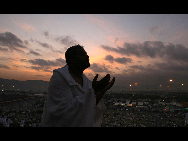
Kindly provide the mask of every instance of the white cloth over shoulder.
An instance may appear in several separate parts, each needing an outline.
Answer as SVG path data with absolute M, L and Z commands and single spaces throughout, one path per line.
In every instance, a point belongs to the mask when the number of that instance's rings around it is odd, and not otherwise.
M 83 86 L 82 86 L 75 82 L 75 81 L 70 74 L 68 70 L 68 65 L 65 65 L 65 66 L 59 69 L 54 70 L 51 78 L 49 83 L 48 92 L 45 102 L 43 110 L 42 121 L 41 126 L 44 127 L 86 127 L 101 126 L 103 112 L 105 108 L 104 104 L 102 100 L 99 102 L 97 106 L 96 105 L 96 99 L 94 91 L 89 80 L 84 74 L 82 75 L 83 81 Z

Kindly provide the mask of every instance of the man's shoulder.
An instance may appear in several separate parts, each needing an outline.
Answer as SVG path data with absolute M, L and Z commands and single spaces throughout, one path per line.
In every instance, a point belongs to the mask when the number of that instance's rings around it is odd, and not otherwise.
M 65 66 L 60 68 L 56 69 L 53 70 L 53 75 L 58 75 L 56 74 L 60 75 L 65 78 L 69 75 L 68 70 L 68 66 L 66 64 Z
M 68 69 L 68 65 L 65 65 L 64 67 L 53 70 L 53 75 L 57 77 L 58 76 L 64 79 L 64 81 L 68 82 L 69 85 L 77 85 L 77 84 L 73 79 L 70 74 Z
M 57 72 L 62 73 L 67 72 L 68 68 L 68 66 L 66 64 L 65 66 L 57 69 L 54 69 L 53 72 Z
M 66 64 L 64 67 L 56 69 L 53 70 L 53 74 L 51 78 L 52 79 L 61 79 L 62 81 L 62 78 L 65 78 L 67 74 L 66 73 L 65 68 L 66 70 L 65 66 L 66 68 Z
M 63 69 L 64 67 L 56 69 L 53 70 L 53 75 L 51 76 L 50 83 L 51 86 L 58 85 L 64 86 L 62 85 L 64 85 L 68 86 L 69 84 L 69 78 L 68 78 L 67 74 L 64 73 Z

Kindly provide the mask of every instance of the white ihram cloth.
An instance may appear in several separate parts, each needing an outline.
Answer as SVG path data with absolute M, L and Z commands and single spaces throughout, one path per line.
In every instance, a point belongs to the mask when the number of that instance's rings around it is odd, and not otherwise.
M 81 85 L 75 82 L 75 81 L 70 74 L 68 70 L 68 65 L 65 65 L 64 67 L 54 70 L 51 78 L 49 83 L 48 92 L 46 97 L 45 104 L 43 109 L 43 113 L 41 126 L 44 127 L 93 127 L 97 126 L 97 127 L 101 126 L 103 112 L 105 108 L 104 104 L 102 100 L 99 102 L 97 106 L 96 105 L 96 97 L 93 89 L 89 80 L 84 74 L 82 76 L 83 80 L 83 84 L 82 88 Z

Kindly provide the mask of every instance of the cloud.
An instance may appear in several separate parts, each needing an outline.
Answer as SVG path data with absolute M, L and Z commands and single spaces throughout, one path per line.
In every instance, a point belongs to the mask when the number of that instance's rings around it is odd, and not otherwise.
M 37 66 L 30 66 L 32 67 L 28 67 L 35 70 L 40 71 L 40 70 L 46 72 L 52 72 L 52 71 L 48 69 L 51 69 L 51 67 L 43 66 L 45 67 Z
M 130 90 L 129 84 L 135 85 L 133 84 L 138 83 L 138 88 L 139 86 L 140 90 L 144 90 L 142 89 L 145 88 L 149 86 L 155 85 L 159 87 L 160 84 L 162 84 L 162 85 L 167 82 L 172 77 L 171 74 L 164 75 L 166 74 L 166 73 L 155 70 L 151 71 L 133 71 L 135 69 L 131 69 L 127 71 L 127 70 L 123 71 L 123 73 L 121 74 L 113 74 L 113 78 L 114 76 L 116 79 L 116 85 L 121 86 L 125 86 Z M 143 67 L 146 69 L 147 70 L 147 67 Z
M 100 65 L 96 63 L 94 63 L 90 65 L 92 66 L 88 69 L 90 69 L 94 71 L 96 73 L 100 73 L 104 72 L 108 73 L 112 72 L 104 65 L 106 64 Z
M 42 70 L 42 67 L 32 66 L 29 68 L 37 70 Z
M 55 62 L 60 66 L 62 66 L 66 64 L 66 60 L 65 60 L 61 58 L 58 59 L 57 58 Z
M 26 59 L 20 59 L 20 61 L 25 62 L 29 61 Z
M 30 39 L 31 42 L 35 42 L 34 41 L 43 47 L 47 49 L 49 49 L 54 52 L 57 52 L 63 54 L 64 52 L 57 50 L 56 50 L 51 46 L 53 45 L 49 45 L 51 44 L 41 42 L 35 39 L 36 40 Z
M 33 26 L 26 23 L 24 23 L 20 25 L 21 28 L 28 32 L 32 32 L 36 30 L 35 29 Z
M 135 73 L 137 69 L 138 71 L 136 72 L 140 72 L 139 71 L 148 73 L 153 71 L 154 72 L 159 71 L 159 67 L 158 69 L 155 65 L 147 64 L 146 66 L 140 65 L 133 65 L 129 67 L 134 70 Z
M 121 70 L 117 67 L 114 67 L 118 70 Z
M 10 71 L 10 67 L 6 65 L 0 64 L 0 68 L 9 69 Z
M 115 77 L 116 77 L 116 81 L 115 85 L 120 86 L 126 86 L 128 89 L 130 84 L 138 83 L 138 86 L 140 90 L 144 90 L 142 89 L 148 87 L 155 89 L 156 88 L 160 89 L 159 85 L 161 84 L 162 85 L 162 89 L 167 89 L 167 85 L 168 87 L 170 85 L 169 80 L 172 79 L 174 80 L 173 85 L 173 89 L 176 89 L 181 86 L 182 83 L 186 84 L 187 82 L 188 76 L 186 73 L 187 68 L 188 70 L 188 65 L 175 64 L 175 65 L 167 63 L 156 63 L 158 64 L 148 65 L 133 65 L 128 69 L 123 70 L 121 74 L 112 74 L 114 78 Z
M 105 60 L 110 61 L 108 62 L 113 63 L 114 59 L 115 58 L 111 55 L 107 55 L 105 58 Z
M 108 62 L 113 63 L 113 61 L 114 61 L 121 64 L 126 64 L 131 62 L 133 60 L 130 58 L 124 58 L 126 57 L 119 58 L 115 58 L 111 55 L 107 55 L 105 58 L 105 60 L 110 61 Z
M 35 70 L 40 71 L 40 70 L 46 72 L 52 72 L 51 69 L 51 67 L 63 67 L 66 63 L 66 61 L 64 59 L 60 58 L 59 59 L 53 60 L 36 59 L 32 60 L 24 60 L 26 59 L 22 60 L 20 58 L 20 61 L 28 62 L 32 64 L 34 66 L 28 67 Z
M 48 31 L 44 31 L 43 33 L 48 39 L 49 35 L 49 32 Z
M 114 52 L 115 52 L 119 54 L 121 54 L 121 51 L 120 53 L 119 49 L 112 47 L 111 47 L 107 45 L 101 45 L 101 49 L 102 48 L 105 50 L 111 52 L 109 51 Z
M 27 45 L 29 45 L 29 42 L 26 40 L 24 40 L 24 43 Z
M 119 47 L 119 46 L 116 48 L 111 47 L 103 45 L 101 46 L 104 50 L 109 51 L 115 52 L 122 55 L 128 55 L 126 56 L 134 55 L 138 57 L 148 57 L 146 56 L 153 58 L 155 58 L 157 53 L 159 53 L 162 48 L 164 48 L 164 46 L 162 42 L 158 41 L 146 41 L 142 43 L 124 43 L 123 47 Z
M 113 60 L 121 64 L 127 64 L 129 61 L 129 63 L 133 60 L 131 58 L 127 58 L 123 57 L 124 58 L 116 58 Z
M 141 71 L 146 70 L 145 67 L 144 68 L 141 64 L 140 66 L 138 65 L 134 65 L 129 67 L 132 67 L 130 68 L 141 70 Z
M 37 40 L 35 40 L 38 44 L 45 48 L 52 49 L 53 49 L 53 47 L 47 43 L 43 43 Z
M 8 47 L 11 51 L 14 50 L 19 51 L 23 51 L 20 49 L 24 49 L 28 47 L 24 45 L 28 43 L 25 41 L 23 41 L 15 35 L 13 33 L 9 32 L 3 32 L 5 33 L 0 33 L 0 45 L 6 47 Z
M 51 39 L 58 42 L 59 43 L 69 47 L 74 45 L 78 44 L 78 40 L 77 42 L 74 38 L 73 40 L 73 37 L 66 35 L 68 36 L 55 36 L 50 34 L 49 31 L 44 31 L 43 34 L 46 38 Z
M 126 56 L 132 56 L 130 57 L 136 56 L 139 61 L 134 61 L 135 64 L 124 67 L 123 66 L 119 69 L 115 68 L 118 72 L 121 71 L 121 73 L 112 73 L 112 75 L 116 77 L 116 85 L 123 85 L 128 87 L 131 84 L 138 83 L 142 91 L 142 89 L 150 86 L 154 88 L 159 87 L 160 83 L 164 86 L 163 89 L 166 89 L 169 84 L 169 79 L 174 79 L 174 89 L 183 83 L 187 83 L 188 77 L 187 73 L 188 67 L 188 48 L 181 44 L 164 43 L 160 41 L 147 41 L 140 43 L 125 43 L 121 46 L 114 47 L 103 45 L 100 47 L 109 52 L 114 52 L 121 55 L 125 55 L 120 62 L 126 64 Z M 110 62 L 110 63 L 117 62 L 121 59 L 116 58 L 111 55 L 107 55 L 104 59 Z M 148 61 L 144 61 L 141 59 L 147 59 Z
M 33 26 L 29 24 L 24 22 L 20 22 L 15 20 L 14 23 L 19 27 L 23 29 L 28 32 L 33 32 L 37 30 L 33 27 Z
M 64 45 L 68 46 L 72 46 L 77 44 L 79 43 L 70 36 L 68 36 L 62 37 L 64 36 L 60 36 L 56 38 L 55 37 L 56 41 L 57 41 Z
M 41 54 L 32 50 L 29 50 L 31 51 L 27 54 L 32 54 L 36 56 L 43 56 Z
M 41 67 L 47 66 L 51 66 L 49 67 L 54 66 L 61 66 L 65 65 L 66 61 L 64 59 L 60 58 L 55 60 L 54 61 L 41 59 L 28 60 L 28 62 L 34 65 L 43 66 Z
M 46 77 L 43 75 L 35 75 L 38 77 Z
M 29 60 L 28 62 L 34 65 L 45 66 L 47 66 L 54 65 L 50 63 L 53 61 L 41 59 L 35 59 L 33 60 Z
M 9 49 L 5 48 L 0 47 L 0 51 L 5 52 L 9 51 L 7 50 Z
M 177 45 L 170 43 L 165 45 L 163 42 L 159 41 L 146 41 L 142 43 L 124 43 L 124 45 L 123 47 L 119 47 L 119 46 L 116 48 L 104 45 L 101 45 L 101 49 L 102 48 L 107 51 L 111 52 L 115 52 L 122 55 L 126 55 L 129 56 L 134 55 L 137 57 L 141 58 L 146 57 L 155 58 L 157 57 L 166 59 L 170 60 L 188 62 L 188 48 L 187 48 L 183 45 L 179 44 L 175 44 Z M 107 59 L 109 59 L 108 57 Z
M 164 44 L 160 41 L 147 41 L 143 42 L 140 46 L 139 50 L 138 48 L 139 51 L 140 48 L 141 56 L 146 57 L 147 57 L 147 56 L 151 58 L 156 58 L 154 57 L 159 56 L 163 53 L 163 49 L 165 48 Z
M 0 50 L 1 52 L 14 51 L 14 50 L 18 52 L 20 52 L 26 54 L 31 54 L 37 56 L 42 56 L 41 54 L 33 50 L 28 48 L 29 42 L 26 40 L 22 40 L 18 37 L 12 33 L 10 32 L 2 32 L 4 33 L 0 33 L 0 47 L 1 45 Z M 64 52 L 54 49 L 50 44 L 41 42 L 37 40 L 30 39 L 31 42 L 35 42 L 34 41 L 40 45 L 41 46 L 47 49 L 49 49 L 54 52 L 57 52 L 62 54 Z M 29 53 L 27 53 L 23 50 L 25 49 L 29 50 Z
M 3 48 L 1 47 L 0 46 L 0 51 L 6 52 L 15 51 L 26 54 L 26 51 L 25 53 L 24 49 L 28 49 L 27 45 L 29 45 L 29 42 L 26 40 L 23 41 L 18 37 L 12 33 L 10 32 L 2 32 L 4 33 L 0 33 L 0 45 L 4 47 Z
M 151 34 L 155 34 L 160 35 L 164 32 L 162 32 L 162 27 L 158 26 L 154 26 L 150 28 L 150 30 Z
M 169 72 L 180 73 L 184 72 L 188 70 L 188 63 L 179 63 L 181 62 L 177 63 L 169 62 L 165 63 L 166 62 L 162 63 L 154 63 L 155 67 L 159 70 Z
M 188 48 L 187 48 L 183 45 L 178 44 L 176 45 L 170 43 L 170 44 L 167 45 L 164 49 L 164 55 L 166 55 L 167 59 L 171 60 L 172 59 L 178 61 L 188 62 Z

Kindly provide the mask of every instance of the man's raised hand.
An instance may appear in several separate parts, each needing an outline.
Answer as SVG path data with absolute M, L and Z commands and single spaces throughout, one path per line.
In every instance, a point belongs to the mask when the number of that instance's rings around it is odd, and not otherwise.
M 110 80 L 110 74 L 108 74 L 103 78 L 99 81 L 97 81 L 98 75 L 98 73 L 94 78 L 92 84 L 93 89 L 95 90 L 95 94 L 96 93 L 103 90 L 108 84 Z
M 92 84 L 92 86 L 95 92 L 96 96 L 96 104 L 98 104 L 98 103 L 106 91 L 110 89 L 113 85 L 115 81 L 115 77 L 113 77 L 113 78 L 110 82 L 110 74 L 108 74 L 103 78 L 99 81 L 97 81 L 98 75 L 98 73 L 94 78 Z

